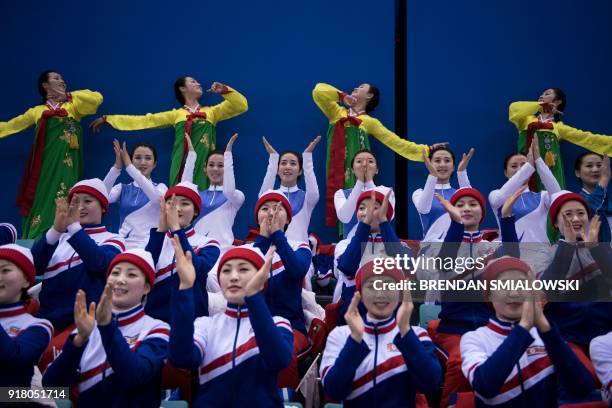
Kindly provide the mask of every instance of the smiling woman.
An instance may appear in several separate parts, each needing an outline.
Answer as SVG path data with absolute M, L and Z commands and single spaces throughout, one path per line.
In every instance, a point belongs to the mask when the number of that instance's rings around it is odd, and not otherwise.
M 38 81 L 38 90 L 43 99 L 41 104 L 29 109 L 23 114 L 6 122 L 0 122 L 0 138 L 20 132 L 35 124 L 35 139 L 22 178 L 17 197 L 17 204 L 23 217 L 22 226 L 23 239 L 37 239 L 53 224 L 54 212 L 53 198 L 66 196 L 69 190 L 82 176 L 83 131 L 80 122 L 82 117 L 96 113 L 98 106 L 103 102 L 101 93 L 86 90 L 67 92 L 67 87 L 61 75 L 53 70 L 47 70 L 40 74 Z
M 263 140 L 264 146 L 269 155 L 269 162 L 259 194 L 260 198 L 266 192 L 274 189 L 275 177 L 280 180 L 280 188 L 274 191 L 281 193 L 288 199 L 292 209 L 293 216 L 290 224 L 286 231 L 287 239 L 293 241 L 308 241 L 308 230 L 313 210 L 319 199 L 319 191 L 315 173 L 312 152 L 321 139 L 318 135 L 307 147 L 301 155 L 297 152 L 289 150 L 279 155 L 264 136 Z M 305 191 L 298 187 L 298 181 L 303 173 L 305 177 Z
M 169 181 L 172 186 L 181 181 L 189 149 L 188 143 L 184 136 L 188 136 L 197 154 L 196 168 L 201 168 L 209 153 L 215 149 L 216 143 L 216 126 L 218 122 L 234 117 L 247 111 L 248 107 L 246 98 L 238 92 L 226 85 L 217 82 L 213 82 L 207 92 L 223 96 L 224 102 L 213 106 L 201 106 L 199 100 L 203 94 L 203 88 L 197 80 L 190 76 L 184 76 L 177 79 L 174 84 L 174 91 L 177 101 L 181 104 L 181 108 L 163 112 L 143 115 L 106 115 L 95 120 L 90 126 L 97 132 L 106 123 L 119 130 L 135 130 L 174 127 L 175 133 Z M 197 172 L 193 177 L 193 181 L 201 189 L 205 189 L 210 185 L 205 173 Z
M 133 148 L 132 152 L 128 155 L 125 141 L 122 146 L 115 139 L 114 144 L 115 162 L 104 179 L 104 183 L 109 193 L 109 203 L 119 202 L 120 227 L 119 234 L 126 239 L 126 248 L 143 248 L 148 241 L 150 228 L 156 228 L 159 217 L 159 199 L 168 190 L 164 183 L 156 183 L 151 180 L 151 174 L 157 164 L 157 152 L 154 146 L 144 143 L 140 143 Z M 115 183 L 124 167 L 134 181 L 130 183 Z
M 170 330 L 168 324 L 144 314 L 142 301 L 154 284 L 155 272 L 151 254 L 141 249 L 128 250 L 114 257 L 108 268 L 106 285 L 99 301 L 88 305 L 85 301 L 85 291 L 78 291 L 74 304 L 74 317 L 76 332 L 69 337 L 59 355 L 46 370 L 42 380 L 45 386 L 69 386 L 79 390 L 79 403 L 88 406 L 158 406 L 160 402 L 160 386 L 162 367 L 167 356 Z

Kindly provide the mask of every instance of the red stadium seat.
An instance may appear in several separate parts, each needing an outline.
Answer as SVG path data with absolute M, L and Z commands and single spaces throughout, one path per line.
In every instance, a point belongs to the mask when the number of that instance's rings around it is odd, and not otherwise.
M 163 367 L 162 372 L 161 389 L 170 389 L 179 388 L 181 399 L 185 400 L 191 403 L 193 378 L 191 370 L 175 368 L 168 362 L 166 362 Z
M 327 326 L 328 332 L 331 332 L 337 325 L 339 314 L 340 307 L 342 303 L 341 298 L 337 303 L 333 303 L 329 304 L 325 307 L 325 322 Z

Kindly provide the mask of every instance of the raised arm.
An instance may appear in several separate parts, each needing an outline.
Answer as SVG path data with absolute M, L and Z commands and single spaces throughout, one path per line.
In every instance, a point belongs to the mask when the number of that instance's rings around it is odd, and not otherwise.
M 125 131 L 134 130 L 138 130 L 156 128 L 165 128 L 174 126 L 178 114 L 177 110 L 172 110 L 158 113 L 148 113 L 144 115 L 108 115 L 104 116 L 104 121 L 116 129 Z
M 199 366 L 204 356 L 206 345 L 203 341 L 194 339 L 195 304 L 194 300 L 193 287 L 171 292 L 171 326 L 169 346 L 169 360 L 174 367 L 181 368 L 195 369 Z M 199 324 L 196 320 L 195 325 Z
M 350 222 L 357 209 L 356 207 L 358 198 L 362 192 L 366 190 L 365 183 L 361 180 L 357 179 L 355 184 L 348 198 L 344 196 L 344 190 L 337 190 L 334 196 L 334 203 L 338 219 L 344 223 Z
M 276 249 L 285 267 L 286 273 L 288 273 L 296 279 L 303 279 L 309 268 L 312 254 L 309 248 L 305 247 L 301 247 L 294 251 L 292 247 L 289 244 L 284 233 L 280 230 L 272 233 L 270 237 L 271 243 L 276 246 Z
M 80 117 L 76 119 L 79 119 L 84 116 L 96 114 L 98 108 L 103 101 L 103 97 L 101 93 L 93 91 L 87 90 L 71 91 L 72 101 Z
M 313 99 L 315 103 L 328 119 L 330 122 L 334 122 L 347 115 L 347 110 L 344 108 L 338 105 L 347 94 L 330 85 L 323 83 L 318 83 L 315 87 L 312 92 Z
M 319 200 L 319 190 L 314 170 L 313 160 L 311 151 L 308 153 L 303 153 L 304 173 L 306 190 L 305 195 L 306 202 L 309 204 L 310 208 L 314 208 Z
M 98 272 L 104 277 L 109 264 L 116 255 L 122 252 L 125 248 L 124 244 L 120 238 L 105 241 L 99 245 L 85 232 L 79 224 L 75 223 L 68 226 L 68 233 L 72 236 L 67 240 L 70 244 L 79 255 L 83 262 L 89 270 Z
M 66 341 L 61 352 L 46 369 L 42 378 L 42 385 L 46 387 L 73 386 L 77 383 L 80 373 L 80 362 L 85 348 L 84 345 L 79 347 L 75 346 L 73 342 L 75 335 L 71 335 Z
M 555 130 L 557 130 L 560 140 L 566 140 L 572 143 L 599 154 L 603 154 L 612 155 L 612 137 L 607 135 L 591 133 L 591 132 L 580 130 L 569 126 L 559 121 L 555 126 Z
M 188 147 L 188 151 L 183 171 L 181 181 L 184 182 L 188 182 L 192 183 L 195 173 L 195 165 L 197 158 L 197 153 L 194 148 L 192 143 L 191 138 L 186 132 L 184 138 L 184 139 Z
M 146 383 L 152 379 L 155 375 L 161 371 L 164 361 L 168 354 L 168 340 L 170 332 L 168 325 L 161 326 L 148 334 L 135 351 L 131 350 L 125 339 L 119 330 L 116 321 L 111 321 L 106 325 L 98 325 L 103 345 L 108 361 L 113 369 L 114 374 L 118 376 L 122 385 L 129 387 L 136 387 Z
M 0 139 L 22 131 L 36 124 L 38 119 L 35 108 L 31 108 L 23 114 L 16 117 L 6 122 L 0 122 Z
M 540 102 L 513 102 L 509 107 L 509 121 L 514 124 L 517 130 L 521 131 L 527 128 L 527 126 L 529 123 L 529 118 L 539 112 L 541 107 Z
M 556 193 L 561 190 L 559 183 L 550 170 L 550 169 L 545 163 L 542 158 L 538 158 L 535 163 L 537 172 L 547 192 L 551 195 Z
M 379 120 L 365 115 L 363 118 L 363 125 L 367 133 L 375 138 L 401 156 L 413 161 L 423 161 L 423 150 L 428 154 L 429 152 L 429 145 L 418 144 L 402 138 L 397 135 L 386 128 Z
M 352 384 L 356 374 L 357 369 L 371 351 L 366 343 L 362 340 L 358 342 L 344 330 L 344 326 L 334 328 L 334 330 L 329 334 L 321 362 L 320 370 L 321 378 L 325 392 L 331 396 L 334 400 L 342 401 L 349 395 L 352 390 Z
M 427 214 L 431 211 L 432 203 L 434 198 L 435 186 L 437 182 L 437 177 L 433 176 L 430 174 L 427 178 L 423 189 L 419 189 L 413 192 L 412 199 L 414 204 L 419 214 Z
M 24 366 L 35 366 L 51 339 L 53 331 L 52 327 L 50 323 L 38 323 L 28 327 L 13 338 L 10 337 L 2 326 L 0 326 L 0 364 L 4 365 L 25 367 Z
M 86 303 L 86 293 L 82 290 L 78 290 L 75 300 L 74 309 L 74 322 L 77 330 L 76 334 L 70 335 L 66 341 L 60 354 L 47 368 L 42 379 L 43 386 L 63 386 L 76 384 L 80 374 L 80 362 L 88 341 L 95 328 L 96 303 L 92 302 L 88 305 Z
M 176 267 L 180 282 L 178 290 L 174 289 L 171 293 L 171 328 L 169 346 L 169 360 L 174 367 L 194 369 L 198 367 L 202 361 L 207 345 L 206 328 L 207 324 L 206 317 L 195 319 L 195 306 L 193 288 L 196 277 L 196 272 L 192 262 L 192 252 L 183 252 L 178 237 L 172 237 L 172 245 L 175 251 Z
M 134 165 L 130 163 L 126 168 L 127 172 L 134 181 L 141 187 L 143 191 L 150 201 L 156 202 L 163 196 L 164 192 L 160 191 L 159 187 L 154 185 L 151 179 L 145 177 Z
M 262 185 L 259 192 L 258 197 L 260 197 L 266 191 L 274 189 L 275 179 L 277 172 L 279 159 L 279 155 L 264 136 L 262 139 L 267 152 L 269 153 L 269 159 L 268 164 Z
M 402 354 L 411 379 L 420 391 L 425 392 L 433 392 L 437 390 L 442 380 L 442 373 L 439 361 L 435 354 L 435 347 L 425 330 L 417 328 L 412 328 L 402 336 L 400 333 L 394 338 L 393 342 Z
M 371 230 L 371 226 L 360 221 L 357 225 L 356 232 L 350 240 L 344 252 L 337 257 L 337 269 L 341 271 L 345 275 L 350 278 L 354 277 L 359 267 L 362 256 L 362 244 L 367 242 Z
M 517 324 L 498 348 L 488 357 L 481 344 L 482 340 L 475 331 L 468 333 L 461 338 L 460 346 L 462 361 L 462 371 L 476 392 L 486 398 L 492 398 L 499 394 L 502 386 L 527 348 L 534 340 L 528 330 Z
M 471 185 L 468 177 L 467 168 L 475 152 L 475 148 L 471 148 L 467 154 L 463 152 L 462 158 L 457 168 L 457 177 L 460 188 L 467 187 L 471 187 Z
M 232 149 L 234 143 L 238 136 L 236 132 L 230 139 L 224 153 L 224 165 L 223 188 L 223 192 L 225 196 L 236 209 L 241 207 L 245 200 L 244 194 L 236 189 L 235 175 L 234 170 Z
M 273 318 L 262 294 L 259 292 L 253 295 L 245 297 L 245 302 L 249 311 L 249 318 L 252 325 L 258 347 L 261 355 L 266 365 L 270 369 L 276 371 L 280 371 L 290 364 L 293 345 L 293 334 L 290 322 L 283 318 Z
M 498 208 L 503 206 L 504 202 L 509 198 L 512 193 L 518 190 L 521 186 L 527 182 L 535 170 L 533 166 L 528 162 L 527 162 L 503 185 L 501 189 L 492 191 L 489 195 L 489 201 L 492 207 L 496 212 Z
M 216 125 L 219 122 L 236 116 L 247 111 L 248 109 L 248 104 L 246 98 L 236 90 L 226 85 L 215 82 L 211 85 L 209 92 L 220 94 L 225 101 L 211 107 L 211 114 L 206 118 L 212 123 Z

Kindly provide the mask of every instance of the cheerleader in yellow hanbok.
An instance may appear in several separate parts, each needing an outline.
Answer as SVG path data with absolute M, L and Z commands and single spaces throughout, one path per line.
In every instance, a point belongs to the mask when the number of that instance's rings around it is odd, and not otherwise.
M 82 117 L 95 114 L 103 99 L 100 93 L 86 90 L 67 92 L 65 83 L 60 74 L 52 70 L 46 70 L 38 77 L 38 90 L 43 99 L 42 104 L 29 109 L 25 113 L 6 122 L 0 122 L 0 139 L 19 132 L 36 125 L 35 136 L 18 191 L 17 205 L 23 218 L 22 225 L 23 239 L 37 239 L 53 224 L 55 213 L 55 198 L 67 196 L 69 190 L 82 176 L 82 142 L 83 132 L 80 121 Z
M 396 153 L 410 160 L 417 161 L 423 161 L 423 151 L 429 155 L 429 146 L 412 142 L 402 138 L 386 128 L 379 120 L 369 115 L 378 105 L 380 96 L 378 88 L 371 84 L 365 83 L 355 88 L 351 94 L 343 92 L 328 84 L 320 83 L 314 87 L 312 94 L 316 104 L 329 120 L 329 126 L 327 134 L 327 174 L 326 197 L 326 225 L 334 226 L 336 222 L 336 216 L 334 204 L 334 195 L 337 190 L 354 187 L 356 181 L 352 169 L 352 161 L 357 152 L 363 149 L 370 149 L 369 136 L 373 136 Z M 346 107 L 340 107 L 338 103 L 343 103 Z
M 566 95 L 560 88 L 551 88 L 544 91 L 537 102 L 513 102 L 509 108 L 509 119 L 516 127 L 519 132 L 518 149 L 521 154 L 526 154 L 535 135 L 538 135 L 541 156 L 559 183 L 562 190 L 565 186 L 564 172 L 560 152 L 559 141 L 566 140 L 596 153 L 612 155 L 612 137 L 584 131 L 568 126 L 560 120 L 566 105 Z M 544 189 L 541 181 L 534 178 L 530 182 L 530 189 L 535 192 Z
M 189 147 L 184 137 L 187 133 L 197 154 L 196 169 L 204 167 L 209 154 L 216 149 L 216 123 L 231 118 L 247 111 L 248 107 L 246 98 L 235 90 L 221 83 L 213 82 L 208 92 L 219 94 L 226 100 L 222 103 L 212 106 L 200 106 L 199 101 L 203 93 L 202 87 L 197 80 L 189 76 L 184 76 L 175 81 L 174 88 L 176 98 L 182 107 L 178 109 L 157 113 L 149 113 L 145 115 L 106 115 L 95 120 L 91 125 L 94 131 L 98 131 L 101 126 L 106 123 L 119 130 L 138 130 L 156 128 L 174 127 L 175 132 L 169 181 L 171 186 L 180 182 Z M 209 182 L 204 172 L 195 172 L 193 183 L 198 185 L 200 190 L 207 190 Z

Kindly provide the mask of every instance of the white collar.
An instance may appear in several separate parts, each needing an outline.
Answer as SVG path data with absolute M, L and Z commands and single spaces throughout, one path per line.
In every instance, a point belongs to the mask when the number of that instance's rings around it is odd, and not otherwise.
M 364 190 L 367 189 L 372 189 L 376 187 L 376 186 L 372 180 L 365 183 L 364 184 Z
M 223 190 L 223 186 L 210 185 L 208 188 L 208 191 L 221 191 Z
M 190 113 L 194 113 L 199 111 L 200 107 L 201 107 L 199 103 L 194 107 L 193 108 L 186 105 L 184 105 L 184 108 L 190 112 Z
M 289 193 L 298 191 L 300 190 L 297 184 L 291 187 L 286 187 L 281 185 L 279 189 L 280 191 L 285 192 L 289 192 Z
M 365 113 L 365 111 L 356 112 L 356 111 L 351 108 L 349 108 L 349 112 L 348 115 L 354 117 Z
M 437 183 L 436 182 L 435 189 L 448 189 L 452 188 L 450 184 L 450 183 L 441 184 Z

